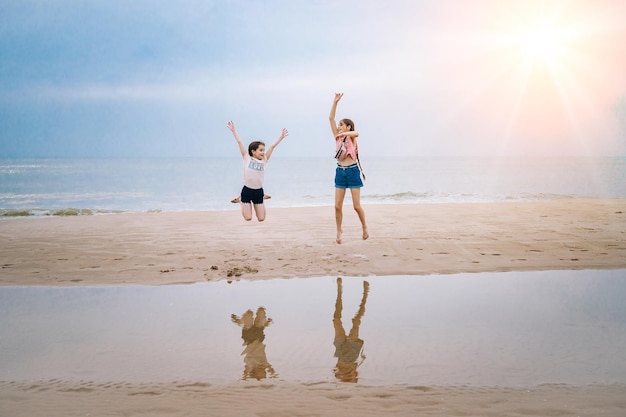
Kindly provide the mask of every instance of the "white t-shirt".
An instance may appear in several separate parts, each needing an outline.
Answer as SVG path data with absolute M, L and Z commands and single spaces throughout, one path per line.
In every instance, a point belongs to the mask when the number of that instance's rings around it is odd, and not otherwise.
M 258 160 L 246 154 L 243 159 L 243 182 L 246 187 L 253 189 L 259 189 L 263 187 L 264 177 L 264 170 L 267 160 Z

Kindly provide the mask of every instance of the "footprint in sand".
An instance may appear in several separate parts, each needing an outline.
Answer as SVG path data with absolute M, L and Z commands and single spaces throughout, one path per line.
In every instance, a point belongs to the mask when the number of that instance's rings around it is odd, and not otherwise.
M 258 273 L 258 269 L 250 267 L 251 266 L 245 266 L 241 268 L 239 267 L 235 267 L 227 271 L 227 277 L 231 277 L 234 276 L 238 277 L 242 275 L 244 273 Z

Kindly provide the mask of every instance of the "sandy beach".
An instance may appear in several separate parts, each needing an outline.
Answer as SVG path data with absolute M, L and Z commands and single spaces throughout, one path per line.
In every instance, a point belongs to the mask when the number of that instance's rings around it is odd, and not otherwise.
M 343 244 L 335 244 L 334 207 L 274 208 L 269 204 L 266 222 L 245 222 L 237 210 L 204 212 L 134 213 L 111 215 L 5 219 L 0 222 L 0 263 L 2 270 L 0 285 L 40 285 L 53 286 L 138 284 L 155 285 L 243 279 L 302 278 L 323 276 L 413 275 L 526 270 L 626 268 L 626 200 L 589 200 L 522 202 L 365 206 L 370 238 L 363 242 L 360 226 L 351 206 L 346 205 L 344 211 Z
M 335 244 L 333 207 L 273 208 L 269 203 L 267 221 L 246 223 L 237 210 L 207 212 L 133 213 L 115 215 L 1 219 L 0 223 L 0 286 L 164 285 L 226 280 L 260 280 L 278 278 L 313 278 L 323 276 L 369 276 L 444 274 L 472 272 L 626 268 L 626 200 L 567 199 L 559 201 L 365 206 L 370 238 L 363 242 L 357 218 L 349 205 L 345 206 L 343 244 Z M 4 381 L 0 374 L 0 416 L 87 416 L 322 416 L 622 416 L 626 414 L 625 386 L 621 384 L 578 386 L 550 384 L 522 388 L 463 386 L 394 386 L 378 387 L 340 383 L 301 384 L 285 381 L 242 381 L 221 385 L 184 381 L 152 383 L 69 381 Z
M 338 385 L 315 385 L 249 382 L 229 385 L 215 385 L 181 382 L 169 384 L 135 384 L 123 383 L 95 384 L 89 383 L 73 384 L 55 381 L 46 383 L 0 384 L 0 411 L 2 415 L 17 417 L 60 416 L 157 416 L 273 417 L 316 416 L 342 417 L 355 416 L 403 416 L 525 417 L 534 416 L 577 416 L 594 417 L 599 416 L 622 417 L 626 408 L 626 401 L 623 397 L 624 385 L 575 387 L 560 385 L 546 385 L 525 389 L 481 387 L 434 387 L 412 386 L 372 387 L 348 384 Z

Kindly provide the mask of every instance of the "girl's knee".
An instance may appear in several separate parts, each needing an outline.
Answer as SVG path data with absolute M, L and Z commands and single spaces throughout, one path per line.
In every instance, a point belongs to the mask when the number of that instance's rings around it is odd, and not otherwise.
M 258 221 L 260 222 L 264 221 L 266 216 L 266 212 L 264 204 L 255 204 L 254 207 L 255 214 Z

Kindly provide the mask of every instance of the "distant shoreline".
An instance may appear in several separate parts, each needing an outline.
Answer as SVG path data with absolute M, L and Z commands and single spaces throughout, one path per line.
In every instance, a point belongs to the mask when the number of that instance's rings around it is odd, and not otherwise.
M 0 208 L 0 220 L 15 218 L 42 218 L 111 215 L 128 214 L 182 213 L 198 213 L 240 211 L 239 204 L 230 204 L 220 209 L 212 208 L 204 210 L 180 209 L 162 209 L 158 208 L 145 210 L 133 210 L 71 207 L 46 209 L 47 208 L 24 208 L 6 209 Z M 542 194 L 534 196 L 530 195 L 517 198 L 510 197 L 499 200 L 487 199 L 483 200 L 479 199 L 466 201 L 455 200 L 447 201 L 433 201 L 423 200 L 407 201 L 403 199 L 403 195 L 415 193 L 406 192 L 394 195 L 383 196 L 362 194 L 362 204 L 366 206 L 389 205 L 393 206 L 402 205 L 416 206 L 450 204 L 478 204 L 501 203 L 547 202 L 562 201 L 569 201 L 574 202 L 582 200 L 619 200 L 619 198 L 604 198 L 569 195 L 550 195 Z M 277 205 L 273 201 L 267 204 L 268 210 L 279 209 L 283 210 L 309 208 L 332 207 L 332 204 L 300 205 L 289 206 Z M 348 197 L 344 203 L 346 207 L 351 207 L 351 202 Z M 375 199 L 381 199 L 378 203 Z

